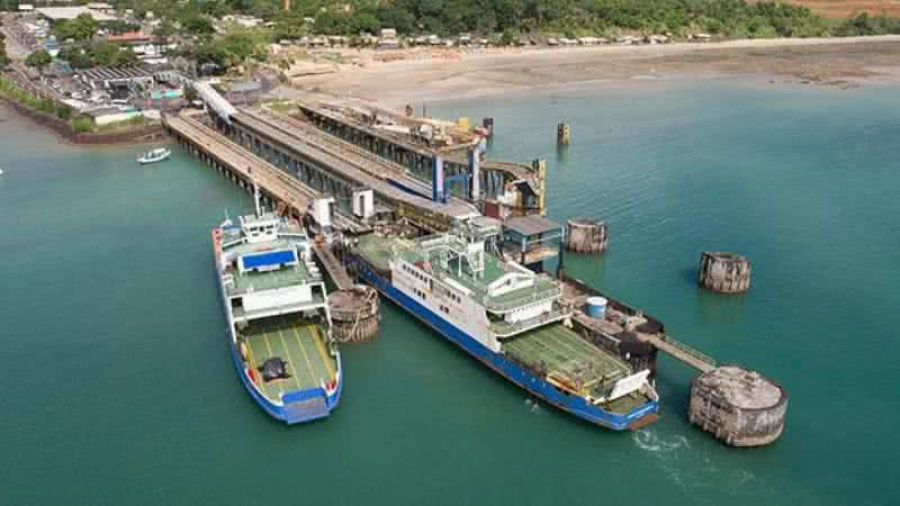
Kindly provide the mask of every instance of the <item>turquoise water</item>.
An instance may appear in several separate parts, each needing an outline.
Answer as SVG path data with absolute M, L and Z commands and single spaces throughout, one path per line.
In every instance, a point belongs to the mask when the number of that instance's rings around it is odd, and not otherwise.
M 786 433 L 774 446 L 752 450 L 731 450 L 687 424 L 685 416 L 692 370 L 661 358 L 662 419 L 639 433 L 607 433 L 542 405 L 534 408 L 524 395 L 391 306 L 384 304 L 381 337 L 376 343 L 343 347 L 346 380 L 342 404 L 329 420 L 291 429 L 272 421 L 254 405 L 237 381 L 229 356 L 212 270 L 208 230 L 228 210 L 250 210 L 249 197 L 177 147 L 170 162 L 140 169 L 133 161 L 138 148 L 91 150 L 60 145 L 30 124 L 0 113 L 0 207 L 0 252 L 0 319 L 3 323 L 0 504 L 388 504 L 896 504 L 900 499 L 894 460 L 900 438 L 894 427 L 900 410 L 896 391 L 900 337 L 897 252 L 900 248 L 900 95 L 895 88 L 870 87 L 852 91 L 747 88 L 723 83 L 558 92 L 538 96 L 429 104 L 429 110 L 449 116 L 496 117 L 497 133 L 490 150 L 498 158 L 548 158 L 551 218 L 583 215 L 605 218 L 611 226 L 610 250 L 602 257 L 566 257 L 569 271 L 662 318 L 673 334 L 724 361 L 741 362 L 782 382 L 792 395 Z M 721 297 L 698 291 L 694 278 L 702 249 L 738 250 L 753 261 L 753 288 L 745 296 Z M 573 145 L 560 152 L 554 147 L 557 120 L 573 125 Z

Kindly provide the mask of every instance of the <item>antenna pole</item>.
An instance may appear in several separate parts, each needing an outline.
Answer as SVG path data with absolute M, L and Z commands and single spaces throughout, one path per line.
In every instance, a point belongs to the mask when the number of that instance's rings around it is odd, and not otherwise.
M 254 199 L 255 213 L 257 217 L 260 217 L 262 213 L 261 214 L 260 196 L 259 187 L 257 183 L 254 178 L 253 183 L 254 195 Z

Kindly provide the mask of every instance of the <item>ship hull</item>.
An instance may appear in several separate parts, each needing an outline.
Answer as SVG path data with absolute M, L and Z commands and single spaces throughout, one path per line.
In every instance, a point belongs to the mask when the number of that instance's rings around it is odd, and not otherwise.
M 232 314 L 229 307 L 222 282 L 221 272 L 217 266 L 216 271 L 221 299 L 223 303 L 223 311 L 228 327 L 227 335 L 231 354 L 239 379 L 254 401 L 271 417 L 290 425 L 314 421 L 329 416 L 339 403 L 342 391 L 342 374 L 338 374 L 334 391 L 330 395 L 322 387 L 291 392 L 283 396 L 283 404 L 278 404 L 271 401 L 260 393 L 253 384 L 246 370 L 237 345 Z M 337 356 L 337 370 L 341 371 L 341 358 Z
M 363 260 L 357 257 L 358 271 L 361 277 L 386 297 L 496 372 L 516 385 L 542 400 L 591 423 L 616 431 L 625 430 L 640 425 L 645 416 L 658 414 L 658 402 L 651 401 L 633 410 L 625 416 L 603 410 L 574 395 L 565 394 L 541 378 L 535 376 L 517 364 L 507 359 L 503 354 L 494 352 L 484 346 L 471 336 L 415 300 L 395 288 L 390 282 L 375 271 Z

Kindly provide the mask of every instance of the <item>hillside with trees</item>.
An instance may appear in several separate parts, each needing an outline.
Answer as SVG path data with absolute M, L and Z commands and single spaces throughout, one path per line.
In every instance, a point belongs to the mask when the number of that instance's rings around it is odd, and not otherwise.
M 395 28 L 402 35 L 423 34 L 454 35 L 465 32 L 488 35 L 509 32 L 517 34 L 606 35 L 620 31 L 681 34 L 700 32 L 731 37 L 796 37 L 819 36 L 831 33 L 839 24 L 816 15 L 806 7 L 791 4 L 768 2 L 749 3 L 743 0 L 415 0 L 352 0 L 348 2 L 323 1 L 293 2 L 290 13 L 281 13 L 279 0 L 230 0 L 177 2 L 173 0 L 120 0 L 119 4 L 134 8 L 137 15 L 151 11 L 182 27 L 185 32 L 193 34 L 211 33 L 212 28 L 203 19 L 237 13 L 253 15 L 276 23 L 276 30 L 282 35 L 303 35 L 311 28 L 304 18 L 314 19 L 313 33 L 329 35 L 358 35 L 362 32 L 375 33 L 382 28 Z

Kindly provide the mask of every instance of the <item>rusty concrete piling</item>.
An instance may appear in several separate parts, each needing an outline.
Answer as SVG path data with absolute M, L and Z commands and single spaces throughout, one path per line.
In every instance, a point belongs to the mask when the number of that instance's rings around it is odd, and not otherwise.
M 489 139 L 493 137 L 494 133 L 494 117 L 484 117 L 482 123 L 482 127 L 486 133 L 485 137 Z
M 559 123 L 557 130 L 557 141 L 558 145 L 569 145 L 571 141 L 571 128 L 567 124 L 563 123 Z
M 605 251 L 607 247 L 608 230 L 605 221 L 594 220 L 582 218 L 567 220 L 565 245 L 568 250 L 581 253 L 597 253 Z
M 728 252 L 703 252 L 701 256 L 701 262 L 699 274 L 699 284 L 704 287 L 720 293 L 739 293 L 748 290 L 750 286 L 751 266 L 749 260 L 739 254 Z
M 377 335 L 379 327 L 379 298 L 376 290 L 368 286 L 358 285 L 348 290 L 340 290 L 332 293 L 327 297 L 332 320 L 332 334 L 336 341 L 343 343 L 363 342 L 374 339 Z
M 777 440 L 783 432 L 788 403 L 788 394 L 780 385 L 758 373 L 736 366 L 723 366 L 704 373 L 692 381 L 689 415 L 689 421 L 730 446 L 747 447 L 767 445 Z

